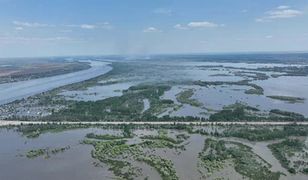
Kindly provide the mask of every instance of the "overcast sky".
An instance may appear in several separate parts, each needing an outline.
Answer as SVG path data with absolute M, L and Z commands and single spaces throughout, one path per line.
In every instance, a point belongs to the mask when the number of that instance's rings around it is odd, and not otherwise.
M 122 54 L 192 53 L 242 52 L 261 51 L 308 51 L 308 0 L 0 0 L 0 57 L 35 56 L 89 55 Z

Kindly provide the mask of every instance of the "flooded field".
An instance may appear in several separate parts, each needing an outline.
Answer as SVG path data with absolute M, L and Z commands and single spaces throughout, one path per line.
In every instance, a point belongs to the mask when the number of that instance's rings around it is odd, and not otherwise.
M 266 62 L 256 60 L 252 62 L 248 59 L 239 61 L 234 60 L 203 60 L 201 56 L 170 56 L 154 57 L 145 59 L 141 58 L 131 59 L 112 58 L 106 63 L 97 58 L 92 58 L 92 69 L 64 75 L 5 84 L 0 85 L 2 95 L 0 99 L 0 111 L 1 119 L 21 118 L 28 117 L 34 118 L 49 117 L 55 114 L 63 115 L 63 111 L 69 111 L 69 116 L 75 116 L 73 112 L 79 113 L 84 110 L 73 109 L 78 105 L 91 106 L 101 109 L 95 112 L 96 119 L 107 121 L 114 119 L 121 120 L 127 120 L 127 111 L 137 113 L 139 118 L 152 117 L 160 118 L 163 122 L 165 117 L 180 118 L 193 117 L 208 120 L 212 115 L 239 104 L 255 111 L 249 115 L 268 118 L 288 115 L 297 116 L 301 120 L 308 117 L 308 96 L 306 92 L 308 92 L 308 65 L 306 60 L 292 64 L 281 61 L 275 62 L 274 60 Z M 153 92 L 149 93 L 142 92 L 144 87 Z M 247 57 L 254 59 L 253 54 Z M 160 91 L 154 91 L 157 87 Z M 15 100 L 19 100 L 8 104 L 6 104 Z M 116 104 L 119 106 L 110 107 Z M 16 93 L 8 93 L 12 91 Z
M 282 142 L 284 139 L 257 142 L 233 137 L 223 137 L 221 136 L 228 127 L 224 126 L 216 126 L 192 127 L 193 133 L 186 128 L 182 130 L 141 127 L 128 130 L 125 128 L 92 127 L 76 128 L 69 127 L 65 130 L 57 126 L 63 130 L 51 129 L 41 126 L 40 129 L 46 129 L 34 138 L 31 134 L 31 126 L 29 127 L 23 127 L 10 129 L 0 128 L 0 144 L 7 144 L 0 147 L 0 179 L 12 180 L 15 179 L 47 179 L 62 179 L 73 178 L 77 180 L 90 179 L 111 179 L 123 177 L 125 179 L 193 179 L 215 179 L 219 178 L 226 179 L 246 179 L 248 178 L 255 179 L 251 173 L 264 173 L 264 179 L 270 179 L 271 175 L 273 179 L 307 179 L 307 176 L 300 172 L 292 174 L 284 167 L 280 163 L 278 159 L 274 156 L 268 145 Z M 254 162 L 256 167 L 261 167 L 253 172 L 248 168 L 245 173 L 237 169 L 238 163 L 237 157 L 229 158 L 221 162 L 208 160 L 204 161 L 206 149 L 214 146 L 207 146 L 208 141 L 216 142 L 220 141 L 226 143 L 226 148 L 235 151 L 241 152 L 240 148 L 250 148 L 241 153 L 250 153 L 248 161 Z M 158 167 L 162 165 L 169 168 L 167 173 L 173 173 L 166 176 L 164 171 Z M 66 150 L 56 151 L 56 148 L 68 147 Z M 307 141 L 307 136 L 301 136 L 300 139 Z M 221 134 L 220 136 L 212 136 L 213 132 Z M 151 157 L 155 157 L 157 161 L 150 161 Z M 109 149 L 103 149 L 108 144 Z M 306 156 L 303 160 L 308 163 Z M 159 163 L 167 163 L 166 166 Z M 307 150 L 307 143 L 304 148 Z M 202 130 L 201 134 L 197 130 Z M 262 165 L 268 169 L 263 169 Z M 281 125 L 280 129 L 284 129 Z M 236 148 L 238 145 L 240 149 Z

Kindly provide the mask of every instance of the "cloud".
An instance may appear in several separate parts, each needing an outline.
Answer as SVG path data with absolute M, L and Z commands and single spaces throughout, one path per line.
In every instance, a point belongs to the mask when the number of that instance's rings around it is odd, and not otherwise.
M 284 5 L 280 5 L 282 6 L 278 6 L 277 9 L 289 9 L 291 7 Z
M 173 27 L 176 29 L 184 30 L 189 28 L 186 26 L 184 26 L 180 24 L 177 24 Z
M 213 27 L 217 27 L 220 25 L 211 22 L 205 21 L 202 21 L 198 22 L 192 22 L 188 23 L 188 25 L 186 26 L 193 28 L 206 28 Z
M 157 8 L 159 9 L 156 9 L 152 12 L 156 14 L 167 15 L 172 15 L 173 13 L 173 11 L 169 9 L 161 8 Z
M 113 29 L 113 26 L 108 22 L 104 22 L 102 23 L 97 23 L 98 28 L 107 29 Z
M 45 24 L 34 22 L 25 22 L 17 21 L 13 21 L 13 24 L 20 27 L 30 27 L 34 28 L 39 27 L 52 27 L 54 26 L 49 24 Z
M 304 13 L 298 10 L 292 9 L 288 6 L 282 5 L 283 6 L 279 6 L 272 10 L 265 12 L 265 16 L 260 18 L 258 18 L 257 17 L 256 22 L 268 22 L 272 21 L 276 19 L 283 19 L 296 17 Z
M 70 33 L 74 31 L 70 29 L 63 29 L 65 30 L 60 30 L 61 33 Z
M 80 25 L 80 28 L 85 29 L 94 29 L 97 27 L 94 25 L 87 24 L 84 24 Z
M 20 31 L 24 29 L 23 27 L 15 27 L 15 30 Z
M 272 39 L 274 37 L 272 35 L 268 35 L 264 37 L 267 39 Z
M 79 28 L 84 29 L 90 30 L 97 29 L 111 29 L 113 28 L 112 25 L 111 26 L 109 22 L 104 22 L 104 23 L 88 24 L 76 24 L 64 25 L 67 27 Z
M 29 42 L 40 42 L 44 41 L 46 42 L 63 41 L 69 41 L 74 40 L 69 37 L 61 37 L 63 36 L 55 37 L 31 37 L 15 36 L 0 36 L 0 40 L 4 43 L 12 43 Z
M 154 27 L 149 27 L 145 29 L 144 28 L 143 32 L 148 33 L 161 32 L 162 32 L 162 31 Z
M 284 9 L 282 10 L 270 11 L 266 13 L 270 16 L 267 17 L 271 19 L 284 18 L 290 18 L 298 16 L 302 14 L 302 12 L 297 10 L 289 9 Z
M 217 24 L 212 22 L 204 21 L 197 21 L 195 22 L 191 22 L 186 25 L 178 24 L 177 24 L 173 27 L 176 29 L 186 30 L 187 29 L 204 28 L 208 28 L 223 27 L 226 25 L 222 24 Z

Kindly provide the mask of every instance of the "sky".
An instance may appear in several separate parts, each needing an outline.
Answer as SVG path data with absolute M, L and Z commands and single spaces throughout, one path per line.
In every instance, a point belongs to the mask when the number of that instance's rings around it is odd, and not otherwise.
M 147 54 L 206 53 L 247 52 L 290 51 L 308 51 L 308 0 L 0 0 L 0 57 L 26 57 L 80 55 L 105 55 L 116 54 L 120 55 Z

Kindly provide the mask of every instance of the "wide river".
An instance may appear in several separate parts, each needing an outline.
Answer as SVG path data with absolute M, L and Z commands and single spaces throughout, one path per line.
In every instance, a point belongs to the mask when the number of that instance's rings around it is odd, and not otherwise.
M 113 69 L 107 62 L 93 61 L 89 61 L 91 64 L 91 68 L 89 69 L 71 73 L 60 75 L 50 77 L 34 79 L 30 80 L 16 82 L 10 83 L 0 84 L 0 105 L 8 103 L 40 93 L 65 85 L 83 81 L 89 79 L 93 78 L 106 73 Z

